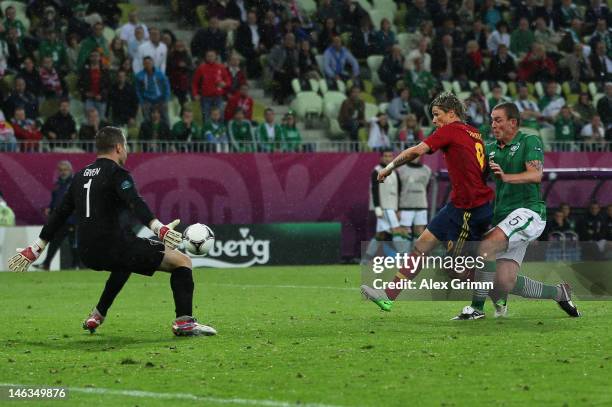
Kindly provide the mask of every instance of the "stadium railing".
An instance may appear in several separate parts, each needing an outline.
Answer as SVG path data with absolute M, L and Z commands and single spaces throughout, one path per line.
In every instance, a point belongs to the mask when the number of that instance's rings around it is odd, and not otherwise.
M 382 149 L 373 149 L 361 142 L 338 140 L 327 140 L 309 141 L 296 145 L 281 143 L 267 143 L 263 145 L 259 143 L 247 142 L 234 144 L 228 143 L 211 143 L 200 141 L 185 142 L 181 141 L 154 141 L 128 140 L 130 152 L 171 153 L 222 153 L 245 152 L 370 152 Z M 74 153 L 95 152 L 95 142 L 78 140 L 68 141 L 57 141 L 34 141 L 0 142 L 0 152 L 44 153 L 49 152 Z M 594 142 L 574 141 L 562 142 L 550 142 L 546 151 L 559 152 L 612 152 L 612 142 Z M 395 142 L 389 147 L 397 152 L 408 147 L 415 143 Z

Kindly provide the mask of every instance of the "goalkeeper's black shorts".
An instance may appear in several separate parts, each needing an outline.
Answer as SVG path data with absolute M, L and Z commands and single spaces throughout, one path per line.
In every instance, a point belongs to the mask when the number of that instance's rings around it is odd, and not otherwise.
M 81 259 L 85 265 L 95 270 L 104 270 L 114 272 L 130 272 L 148 276 L 152 276 L 159 267 L 163 259 L 165 247 L 163 243 L 149 239 L 135 237 L 113 243 L 110 247 L 80 247 L 79 252 Z

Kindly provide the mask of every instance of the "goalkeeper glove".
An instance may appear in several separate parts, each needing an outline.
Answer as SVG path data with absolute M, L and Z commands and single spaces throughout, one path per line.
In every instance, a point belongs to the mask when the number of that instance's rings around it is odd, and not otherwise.
M 380 207 L 375 207 L 374 210 L 376 217 L 380 218 L 383 217 L 383 209 Z
M 182 241 L 182 234 L 179 232 L 174 230 L 174 227 L 179 224 L 180 220 L 177 219 L 167 225 L 163 225 L 160 221 L 156 219 L 151 224 L 151 228 L 153 231 L 165 245 L 171 249 L 175 249 Z
M 17 254 L 13 256 L 9 259 L 8 264 L 9 270 L 16 272 L 23 272 L 27 271 L 30 265 L 37 260 L 40 255 L 46 246 L 47 243 L 41 239 L 37 239 L 34 243 L 24 249 L 20 248 L 16 249 Z

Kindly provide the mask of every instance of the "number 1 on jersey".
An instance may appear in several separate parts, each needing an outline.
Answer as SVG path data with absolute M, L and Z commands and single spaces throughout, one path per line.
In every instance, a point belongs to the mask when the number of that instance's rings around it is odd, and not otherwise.
M 87 190 L 86 195 L 86 217 L 89 218 L 90 216 L 90 190 L 92 183 L 93 179 L 90 178 L 89 180 L 83 187 Z

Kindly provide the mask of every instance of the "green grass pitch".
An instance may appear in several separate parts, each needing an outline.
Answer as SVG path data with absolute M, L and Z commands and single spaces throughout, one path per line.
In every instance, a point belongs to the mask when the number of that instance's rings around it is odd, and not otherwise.
M 314 267 L 268 267 L 226 270 L 196 269 L 196 316 L 219 330 L 217 337 L 174 338 L 169 327 L 174 315 L 168 274 L 160 273 L 151 278 L 132 275 L 97 334 L 91 335 L 81 329 L 81 322 L 98 299 L 107 274 L 87 271 L 52 273 L 0 273 L 0 382 L 30 385 L 65 386 L 74 389 L 66 401 L 9 402 L 0 400 L 0 405 L 105 406 L 163 406 L 186 402 L 198 405 L 245 405 L 286 406 L 298 403 L 337 406 L 403 406 L 528 405 L 575 406 L 612 404 L 612 330 L 611 305 L 607 302 L 579 302 L 584 318 L 570 320 L 552 301 L 519 301 L 512 298 L 508 320 L 448 321 L 466 303 L 454 302 L 397 302 L 392 313 L 384 313 L 359 296 L 359 269 L 355 266 L 322 266 Z

